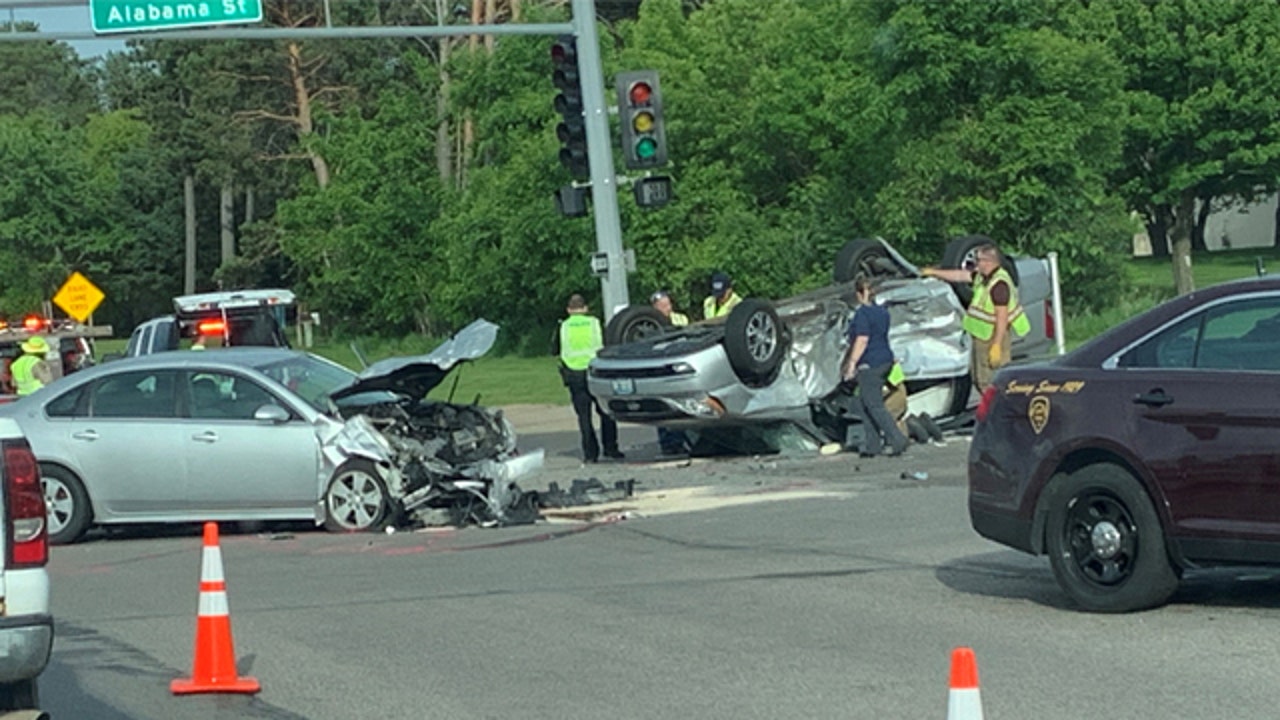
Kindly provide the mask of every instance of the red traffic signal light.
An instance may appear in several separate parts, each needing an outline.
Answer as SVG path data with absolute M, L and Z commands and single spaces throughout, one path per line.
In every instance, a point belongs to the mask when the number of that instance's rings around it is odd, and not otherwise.
M 644 169 L 658 167 L 667 163 L 668 157 L 663 116 L 663 109 L 657 70 L 643 70 L 619 74 L 615 80 L 618 99 L 623 151 L 626 167 L 630 169 Z

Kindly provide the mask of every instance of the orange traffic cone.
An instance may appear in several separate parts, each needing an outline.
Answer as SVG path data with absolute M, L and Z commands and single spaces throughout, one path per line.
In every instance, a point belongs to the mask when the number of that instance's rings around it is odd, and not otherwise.
M 950 676 L 950 687 L 947 720 L 982 720 L 983 716 L 975 654 L 970 647 L 957 647 L 952 652 Z
M 212 521 L 204 524 L 203 550 L 193 672 L 191 679 L 176 679 L 171 682 L 171 693 L 176 694 L 207 693 L 257 693 L 260 689 L 260 683 L 252 677 L 239 678 L 236 670 L 228 604 L 218 536 L 218 525 Z

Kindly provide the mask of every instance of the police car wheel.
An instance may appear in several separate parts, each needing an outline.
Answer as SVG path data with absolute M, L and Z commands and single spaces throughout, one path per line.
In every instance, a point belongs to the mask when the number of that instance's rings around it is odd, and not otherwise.
M 390 516 L 388 493 L 373 464 L 363 460 L 352 460 L 341 466 L 335 473 L 326 490 L 324 498 L 325 517 L 324 524 L 326 529 L 332 532 L 363 532 L 380 530 Z
M 92 510 L 88 495 L 81 481 L 72 472 L 57 466 L 40 464 L 41 483 L 46 505 L 48 538 L 50 543 L 57 545 L 73 543 L 79 540 L 90 527 L 92 516 Z
M 1177 588 L 1178 575 L 1169 558 L 1161 525 L 1152 502 L 1138 481 L 1125 469 L 1110 463 L 1088 465 L 1069 475 L 1059 476 L 1049 487 L 1046 545 L 1054 575 L 1068 596 L 1084 609 L 1093 612 L 1116 613 L 1146 609 L 1163 604 Z

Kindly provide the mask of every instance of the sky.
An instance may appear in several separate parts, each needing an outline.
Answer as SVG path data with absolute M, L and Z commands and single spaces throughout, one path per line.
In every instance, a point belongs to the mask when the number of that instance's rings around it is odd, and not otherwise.
M 90 10 L 87 3 L 83 6 L 36 8 L 12 8 L 12 18 L 18 22 L 29 21 L 37 23 L 40 29 L 51 32 L 91 32 Z M 110 39 L 68 42 L 82 57 L 89 58 L 115 51 L 123 51 L 125 47 L 124 39 L 118 37 Z M 8 23 L 10 19 L 10 8 L 0 8 L 0 22 Z

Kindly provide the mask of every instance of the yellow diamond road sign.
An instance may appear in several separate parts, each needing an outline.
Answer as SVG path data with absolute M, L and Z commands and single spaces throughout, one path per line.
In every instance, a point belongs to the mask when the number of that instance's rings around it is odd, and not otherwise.
M 54 296 L 53 301 L 72 318 L 79 322 L 85 322 L 105 297 L 104 293 L 78 271 L 73 273 Z

